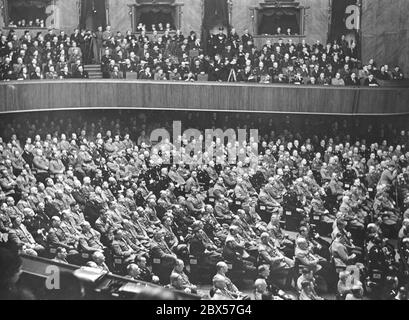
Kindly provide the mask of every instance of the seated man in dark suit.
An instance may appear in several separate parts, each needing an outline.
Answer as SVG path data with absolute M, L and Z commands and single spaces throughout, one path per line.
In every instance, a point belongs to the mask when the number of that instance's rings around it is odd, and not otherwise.
M 59 73 L 59 79 L 67 79 L 72 78 L 72 76 L 70 72 L 69 71 L 68 66 L 65 66 Z
M 135 262 L 138 267 L 139 267 L 140 273 L 138 278 L 142 281 L 155 283 L 159 283 L 159 277 L 154 274 L 147 266 L 147 262 L 146 257 L 140 255 L 135 258 Z
M 364 81 L 364 86 L 375 87 L 379 87 L 379 84 L 375 78 L 373 74 L 369 74 L 368 78 Z
M 119 71 L 119 67 L 115 65 L 112 72 L 110 74 L 110 78 L 113 79 L 123 79 L 123 72 L 121 72 Z
M 88 79 L 89 77 L 88 72 L 83 69 L 85 68 L 81 65 L 79 66 L 78 66 L 77 70 L 73 73 L 72 78 L 83 79 Z
M 358 80 L 355 72 L 353 72 L 353 73 L 345 78 L 345 85 L 348 86 L 360 86 L 360 81 Z
M 404 79 L 404 75 L 399 66 L 395 66 L 394 70 L 392 72 L 392 79 L 395 80 L 402 80 Z

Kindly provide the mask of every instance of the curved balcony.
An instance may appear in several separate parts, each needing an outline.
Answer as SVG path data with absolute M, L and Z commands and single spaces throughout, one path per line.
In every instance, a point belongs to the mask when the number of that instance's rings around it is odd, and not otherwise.
M 0 83 L 0 113 L 48 110 L 103 109 L 145 109 L 168 110 L 222 111 L 239 112 L 284 113 L 335 115 L 390 115 L 409 114 L 409 88 L 384 87 L 376 88 L 370 88 L 305 86 L 245 84 L 239 83 L 216 83 L 212 82 L 200 83 L 173 82 L 167 81 L 158 82 L 152 81 L 124 80 L 60 80 L 50 81 L 43 80 L 39 81 L 17 81 Z

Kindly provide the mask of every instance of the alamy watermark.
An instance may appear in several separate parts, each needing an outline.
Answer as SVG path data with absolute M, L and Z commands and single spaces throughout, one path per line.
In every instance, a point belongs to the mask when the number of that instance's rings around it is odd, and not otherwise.
M 151 152 L 151 160 L 163 164 L 177 164 L 181 162 L 185 164 L 208 164 L 212 161 L 218 164 L 236 164 L 239 162 L 253 166 L 258 164 L 258 144 L 259 140 L 258 129 L 250 129 L 249 132 L 245 129 L 237 129 L 237 134 L 234 129 L 228 129 L 224 131 L 221 129 L 204 129 L 204 136 L 202 132 L 196 129 L 187 129 L 182 133 L 182 125 L 181 121 L 173 121 L 173 133 L 171 134 L 164 128 L 157 129 L 153 130 L 150 136 L 150 140 L 154 143 Z
M 47 276 L 46 280 L 45 281 L 45 285 L 48 290 L 59 290 L 60 288 L 60 269 L 58 266 L 52 265 L 48 265 L 46 268 L 45 272 Z

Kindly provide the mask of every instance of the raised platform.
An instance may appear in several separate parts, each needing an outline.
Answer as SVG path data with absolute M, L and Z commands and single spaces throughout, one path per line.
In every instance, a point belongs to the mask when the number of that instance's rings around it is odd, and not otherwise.
M 197 82 L 193 83 L 162 81 L 124 80 L 63 80 L 43 81 L 17 81 L 0 83 L 0 113 L 64 109 L 147 109 L 246 112 L 311 114 L 334 115 L 390 115 L 409 114 L 409 88 L 384 87 L 378 88 L 331 87 L 311 86 L 267 85 L 240 83 L 217 83 L 209 82 L 201 83 Z

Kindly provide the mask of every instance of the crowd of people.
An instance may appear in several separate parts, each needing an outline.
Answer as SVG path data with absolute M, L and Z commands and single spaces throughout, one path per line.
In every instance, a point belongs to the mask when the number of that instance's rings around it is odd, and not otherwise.
M 300 300 L 321 300 L 324 293 L 333 291 L 339 299 L 356 300 L 367 296 L 380 299 L 407 299 L 409 268 L 409 132 L 407 127 L 387 126 L 399 132 L 389 132 L 393 139 L 367 142 L 367 136 L 351 129 L 357 124 L 347 120 L 340 126 L 336 122 L 322 129 L 323 134 L 316 136 L 303 131 L 299 138 L 289 116 L 273 134 L 265 116 L 259 127 L 261 132 L 257 155 L 252 148 L 237 146 L 247 157 L 243 162 L 229 163 L 214 159 L 204 163 L 187 162 L 184 157 L 176 163 L 166 164 L 161 162 L 160 153 L 152 144 L 147 131 L 153 121 L 166 121 L 143 113 L 113 117 L 93 115 L 87 118 L 63 117 L 58 112 L 53 115 L 20 119 L 16 118 L 3 127 L 3 136 L 0 140 L 0 234 L 4 246 L 25 254 L 50 258 L 59 263 L 71 263 L 120 274 L 137 280 L 159 284 L 171 289 L 202 295 L 199 283 L 212 284 L 208 298 L 229 300 L 246 299 L 268 300 L 293 299 L 287 292 L 296 291 Z M 254 282 L 254 291 L 250 296 L 239 289 L 243 278 Z M 245 115 L 235 117 L 226 115 L 221 121 L 233 125 L 248 121 Z M 207 125 L 200 114 L 188 113 L 192 123 L 202 119 L 200 129 Z M 258 158 L 257 166 L 251 167 L 247 159 Z M 183 137 L 182 144 L 190 144 L 190 137 Z M 373 137 L 383 136 L 376 127 Z
M 96 32 L 77 29 L 70 36 L 63 31 L 58 34 L 51 28 L 45 35 L 40 32 L 33 36 L 28 29 L 20 39 L 13 29 L 8 32 L 0 31 L 0 80 L 59 79 L 76 78 L 85 79 L 90 76 L 84 69 L 84 64 L 96 63 L 100 64 L 104 78 L 120 79 L 124 78 L 181 81 L 221 81 L 269 84 L 268 83 L 346 86 L 379 86 L 379 80 L 401 80 L 405 78 L 400 66 L 379 65 L 372 59 L 363 64 L 359 59 L 355 42 L 349 43 L 344 37 L 332 43 L 323 44 L 318 41 L 309 45 L 304 39 L 299 43 L 294 43 L 290 37 L 285 41 L 280 38 L 276 43 L 268 39 L 262 47 L 256 48 L 252 35 L 246 30 L 240 36 L 233 27 L 227 33 L 221 28 L 218 34 L 210 34 L 205 44 L 194 31 L 185 36 L 180 30 L 171 31 L 170 24 L 160 27 L 151 26 L 153 31 L 148 33 L 145 26 L 138 26 L 138 32 L 113 32 L 109 25 L 104 29 L 100 26 Z
M 45 28 L 46 26 L 45 20 L 40 18 L 36 18 L 33 20 L 27 19 L 21 19 L 16 22 L 14 20 L 10 20 L 9 24 L 8 25 L 9 28 Z

